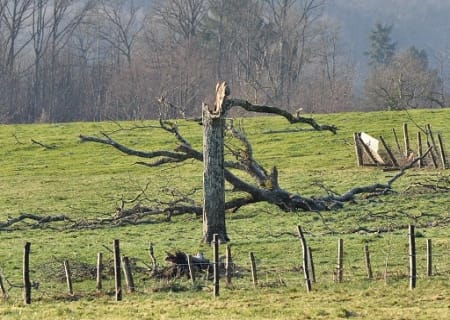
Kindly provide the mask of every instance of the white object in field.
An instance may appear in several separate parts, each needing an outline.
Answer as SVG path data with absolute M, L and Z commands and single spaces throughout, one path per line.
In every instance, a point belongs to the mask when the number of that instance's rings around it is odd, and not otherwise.
M 380 146 L 380 141 L 377 139 L 363 132 L 361 132 L 360 137 L 361 141 L 369 148 L 373 156 L 380 164 L 384 164 L 386 163 L 381 154 L 380 153 L 379 144 Z

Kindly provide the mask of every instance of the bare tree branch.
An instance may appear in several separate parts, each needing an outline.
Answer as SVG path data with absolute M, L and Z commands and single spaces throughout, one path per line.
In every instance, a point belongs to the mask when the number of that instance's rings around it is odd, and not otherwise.
M 254 159 L 251 145 L 244 134 L 230 124 L 227 128 L 230 135 L 242 144 L 242 148 L 227 146 L 236 161 L 226 161 L 224 172 L 226 181 L 232 185 L 235 192 L 245 192 L 247 196 L 229 200 L 225 205 L 227 209 L 234 211 L 247 204 L 261 202 L 267 202 L 275 205 L 284 211 L 326 211 L 342 207 L 343 203 L 354 200 L 356 195 L 368 193 L 384 194 L 392 191 L 392 184 L 417 162 L 419 158 L 400 169 L 399 173 L 385 183 L 381 183 L 353 188 L 341 195 L 333 193 L 323 197 L 307 198 L 290 192 L 280 187 L 278 180 L 278 171 L 275 167 L 269 172 Z M 150 152 L 139 151 L 127 147 L 113 140 L 110 136 L 103 134 L 104 138 L 80 136 L 81 141 L 93 142 L 110 145 L 126 154 L 143 158 L 160 158 L 153 163 L 137 162 L 139 164 L 150 166 L 159 166 L 169 163 L 180 163 L 188 159 L 203 161 L 203 154 L 192 147 L 179 132 L 176 124 L 160 121 L 161 128 L 174 135 L 180 144 L 173 151 L 161 150 Z M 201 206 L 183 205 L 179 206 L 174 203 L 166 203 L 164 208 L 147 208 L 143 211 L 139 208 L 138 216 L 144 216 L 165 213 L 171 215 L 176 215 L 186 213 L 192 213 L 201 214 Z M 257 185 L 244 181 L 229 170 L 236 169 L 247 173 L 256 180 Z M 425 158 L 430 151 L 429 148 L 421 158 Z M 136 213 L 136 207 L 131 211 Z
M 136 150 L 129 148 L 124 145 L 117 142 L 104 132 L 103 134 L 104 138 L 99 138 L 97 137 L 80 135 L 79 137 L 82 142 L 94 142 L 102 144 L 110 145 L 125 154 L 135 156 L 142 158 L 152 159 L 155 158 L 162 157 L 167 160 L 162 162 L 163 163 L 175 162 L 173 160 L 183 161 L 187 159 L 186 155 L 182 153 L 167 151 L 163 150 L 152 152 L 148 152 Z
M 9 218 L 5 222 L 1 223 L 0 224 L 0 229 L 4 229 L 9 227 L 17 223 L 28 219 L 36 222 L 36 225 L 42 225 L 46 223 L 54 222 L 67 221 L 72 221 L 71 219 L 64 215 L 48 216 L 40 216 L 35 214 L 29 213 L 23 213 L 17 217 L 13 218 Z
M 322 198 L 323 201 L 328 201 L 345 202 L 354 200 L 355 196 L 359 194 L 368 193 L 377 193 L 384 194 L 388 192 L 392 191 L 392 186 L 395 181 L 405 174 L 407 170 L 412 168 L 420 160 L 425 158 L 432 149 L 433 148 L 428 148 L 424 154 L 420 157 L 416 159 L 400 169 L 398 173 L 396 174 L 384 184 L 380 183 L 373 184 L 368 186 L 358 187 L 352 189 L 340 196 L 332 195 Z
M 263 105 L 255 105 L 245 100 L 231 98 L 226 101 L 231 107 L 236 106 L 241 107 L 246 110 L 252 112 L 264 113 L 271 114 L 275 114 L 283 117 L 287 119 L 291 124 L 298 123 L 304 123 L 309 125 L 318 131 L 330 131 L 336 135 L 338 128 L 333 125 L 321 125 L 316 122 L 313 118 L 301 117 L 299 111 L 294 115 L 282 109 L 276 107 Z

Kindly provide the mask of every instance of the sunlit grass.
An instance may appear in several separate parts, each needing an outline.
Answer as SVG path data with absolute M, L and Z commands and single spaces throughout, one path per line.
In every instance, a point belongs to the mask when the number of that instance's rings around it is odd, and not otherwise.
M 261 203 L 249 206 L 227 215 L 227 224 L 233 256 L 242 276 L 233 280 L 233 287 L 227 289 L 222 282 L 220 297 L 213 299 L 210 282 L 199 279 L 200 291 L 183 278 L 175 286 L 184 290 L 154 292 L 156 288 L 167 285 L 144 274 L 136 274 L 138 290 L 136 294 L 125 294 L 123 302 L 114 302 L 113 291 L 114 285 L 110 276 L 105 279 L 105 289 L 100 295 L 96 294 L 94 279 L 74 282 L 75 297 L 69 297 L 64 280 L 54 280 L 62 261 L 95 265 L 97 252 L 104 252 L 106 262 L 113 257 L 109 251 L 114 239 L 121 239 L 121 253 L 138 259 L 138 266 L 145 268 L 149 261 L 147 250 L 149 242 L 153 242 L 158 262 L 164 267 L 165 251 L 183 250 L 194 254 L 200 250 L 211 257 L 211 248 L 201 243 L 201 219 L 191 215 L 176 217 L 170 222 L 158 216 L 149 224 L 81 230 L 66 229 L 65 222 L 32 229 L 25 223 L 17 225 L 17 230 L 0 230 L 0 272 L 14 285 L 21 285 L 22 252 L 25 241 L 31 241 L 32 280 L 40 281 L 40 290 L 33 290 L 32 306 L 23 306 L 20 288 L 7 286 L 11 298 L 0 302 L 0 319 L 196 319 L 331 319 L 348 318 L 385 319 L 448 319 L 450 304 L 450 257 L 449 227 L 417 228 L 419 287 L 411 292 L 408 288 L 408 242 L 406 226 L 411 223 L 431 224 L 449 219 L 450 209 L 447 193 L 424 193 L 404 192 L 411 183 L 449 173 L 439 170 L 412 170 L 393 186 L 398 193 L 379 198 L 359 199 L 336 212 L 312 213 L 286 213 L 273 206 Z M 202 185 L 202 167 L 195 163 L 152 168 L 135 165 L 137 159 L 125 156 L 107 146 L 79 142 L 78 134 L 94 135 L 119 129 L 117 124 L 104 122 L 37 125 L 13 125 L 0 127 L 0 223 L 23 212 L 50 215 L 64 214 L 75 220 L 102 218 L 112 215 L 123 199 L 132 199 L 147 186 L 147 194 L 154 199 L 161 197 L 160 187 L 171 186 L 185 191 Z M 283 118 L 261 117 L 240 120 L 254 148 L 255 158 L 268 168 L 278 166 L 281 187 L 306 196 L 325 195 L 324 187 L 340 194 L 355 186 L 384 182 L 394 174 L 373 168 L 357 168 L 352 136 L 355 131 L 364 131 L 376 137 L 383 135 L 389 144 L 394 144 L 392 127 L 400 134 L 403 122 L 409 122 L 411 137 L 417 130 L 405 112 L 348 113 L 314 116 L 320 123 L 335 124 L 340 128 L 337 136 L 327 132 L 313 132 L 306 127 L 289 125 Z M 162 130 L 149 128 L 114 132 L 115 139 L 134 148 L 149 151 L 177 146 L 175 139 Z M 301 247 L 296 235 L 296 227 L 301 224 L 314 254 L 318 281 L 312 293 L 306 293 L 301 266 Z M 448 141 L 450 113 L 448 109 L 410 111 L 412 118 L 422 126 L 428 123 Z M 332 282 L 336 265 L 336 247 L 338 238 L 344 238 L 345 254 L 344 284 Z M 196 148 L 201 148 L 201 126 L 192 122 L 178 121 L 180 131 Z M 427 238 L 433 239 L 435 277 L 426 278 L 425 245 Z M 362 248 L 367 242 L 370 246 L 375 277 L 373 281 L 366 280 Z M 251 281 L 248 254 L 253 251 L 258 261 L 259 285 L 255 290 Z M 350 232 L 359 227 L 394 231 L 376 233 Z M 31 138 L 54 148 L 48 150 L 31 142 Z M 132 128 L 136 123 L 119 123 L 124 128 Z M 158 127 L 158 122 L 146 121 L 144 125 Z M 306 131 L 286 132 L 295 127 Z M 195 197 L 201 201 L 201 192 Z
M 218 298 L 212 299 L 208 293 L 190 292 L 179 294 L 139 294 L 128 296 L 121 302 L 115 302 L 104 296 L 91 301 L 53 301 L 51 309 L 48 301 L 36 302 L 29 307 L 21 304 L 11 305 L 2 315 L 4 319 L 107 319 L 235 319 L 331 319 L 354 318 L 385 319 L 448 319 L 448 299 L 444 288 L 427 288 L 407 291 L 403 288 L 391 286 L 387 289 L 383 284 L 377 284 L 364 288 L 350 288 L 344 284 L 309 293 L 294 288 L 272 289 L 249 289 L 244 292 L 224 289 Z M 436 289 L 442 289 L 442 293 L 435 294 Z

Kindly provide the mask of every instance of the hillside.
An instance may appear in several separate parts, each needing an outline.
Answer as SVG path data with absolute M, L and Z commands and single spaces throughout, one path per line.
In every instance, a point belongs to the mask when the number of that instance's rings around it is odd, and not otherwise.
M 170 318 L 185 319 L 334 319 L 354 317 L 372 319 L 447 319 L 449 306 L 450 238 L 449 170 L 412 169 L 394 185 L 394 192 L 379 197 L 372 195 L 361 196 L 338 211 L 318 212 L 285 212 L 275 206 L 262 203 L 251 205 L 227 214 L 227 223 L 235 268 L 231 285 L 220 279 L 220 295 L 214 299 L 209 274 L 199 274 L 194 282 L 186 278 L 156 278 L 152 276 L 149 243 L 153 244 L 159 270 L 167 270 L 166 252 L 184 251 L 192 255 L 202 252 L 207 258 L 212 258 L 212 247 L 201 243 L 201 217 L 190 214 L 171 217 L 157 215 L 123 224 L 106 223 L 88 224 L 114 217 L 118 206 L 134 206 L 131 200 L 150 201 L 172 200 L 184 192 L 191 192 L 196 201 L 201 201 L 201 192 L 192 193 L 202 182 L 202 166 L 194 162 L 152 168 L 136 165 L 137 158 L 123 155 L 109 146 L 79 142 L 79 134 L 101 135 L 102 131 L 110 133 L 116 140 L 136 149 L 147 151 L 176 148 L 175 139 L 158 128 L 158 122 L 105 122 L 28 125 L 5 125 L 0 127 L 0 143 L 3 153 L 0 159 L 0 272 L 9 298 L 0 301 L 0 318 L 5 320 L 28 319 L 166 319 Z M 395 145 L 392 129 L 401 132 L 402 123 L 410 123 L 411 144 L 419 128 L 428 124 L 443 137 L 450 155 L 449 109 L 402 112 L 345 113 L 313 116 L 321 123 L 334 124 L 340 129 L 337 134 L 311 131 L 308 127 L 288 124 L 283 118 L 259 117 L 236 119 L 253 145 L 255 157 L 267 168 L 278 166 L 280 184 L 285 188 L 310 197 L 334 192 L 342 193 L 352 187 L 384 182 L 396 173 L 372 167 L 357 168 L 352 133 L 361 131 L 384 137 L 389 144 Z M 127 293 L 123 282 L 123 301 L 114 301 L 115 291 L 112 246 L 115 239 L 120 239 L 121 254 L 132 259 L 136 293 Z M 312 292 L 306 293 L 302 267 L 302 252 L 297 233 L 298 224 L 302 227 L 314 257 L 316 277 Z M 416 290 L 408 290 L 409 273 L 408 224 L 416 225 L 418 276 Z M 25 242 L 31 242 L 30 271 L 33 284 L 31 306 L 22 302 L 22 262 Z M 197 148 L 201 148 L 201 125 L 187 121 L 178 121 L 180 133 Z M 27 220 L 8 226 L 3 225 L 24 212 L 44 217 L 63 215 L 68 219 L 57 222 Z M 336 245 L 341 238 L 344 244 L 343 282 L 336 282 Z M 68 294 L 62 261 L 69 261 L 72 268 L 74 294 Z M 103 289 L 96 290 L 96 264 L 98 253 L 103 253 Z M 426 247 L 428 238 L 433 242 L 433 276 L 427 277 Z M 369 246 L 372 259 L 373 277 L 368 279 L 363 253 L 364 244 Z M 249 258 L 250 251 L 256 256 L 258 279 L 254 285 Z M 220 244 L 220 254 L 225 253 L 225 244 Z

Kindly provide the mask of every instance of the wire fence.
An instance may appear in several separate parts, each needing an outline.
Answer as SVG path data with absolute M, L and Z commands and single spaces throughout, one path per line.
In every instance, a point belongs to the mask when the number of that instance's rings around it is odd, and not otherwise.
M 31 252 L 28 271 L 18 266 L 7 274 L 1 270 L 0 283 L 4 299 L 15 302 L 23 299 L 27 284 L 24 274 L 29 273 L 29 287 L 34 300 L 47 301 L 65 299 L 93 298 L 117 295 L 117 290 L 147 294 L 162 292 L 195 291 L 215 291 L 213 264 L 218 266 L 220 281 L 216 284 L 229 289 L 246 290 L 268 288 L 306 288 L 304 264 L 302 258 L 302 248 L 299 240 L 294 237 L 280 241 L 287 252 L 267 252 L 260 243 L 257 247 L 259 251 L 252 251 L 252 261 L 248 252 L 242 252 L 239 248 L 229 247 L 230 256 L 222 255 L 217 262 L 210 260 L 207 268 L 197 268 L 196 262 L 186 263 L 154 263 L 148 253 L 140 257 L 130 257 L 127 264 L 132 278 L 131 286 L 125 272 L 126 266 L 122 255 L 119 273 L 122 277 L 118 289 L 117 278 L 117 262 L 112 251 L 105 254 L 101 263 L 88 263 L 72 260 L 36 261 Z M 405 283 L 405 288 L 413 276 L 419 285 L 424 281 L 450 282 L 450 239 L 447 237 L 436 239 L 430 248 L 429 239 L 417 238 L 414 256 L 416 263 L 416 274 L 411 276 L 411 255 L 408 250 L 409 246 L 406 236 L 401 242 L 396 238 L 383 243 L 362 241 L 358 236 L 330 243 L 329 239 L 310 239 L 310 259 L 308 264 L 314 271 L 309 273 L 314 291 L 341 282 L 356 286 L 380 281 L 388 284 Z M 226 246 L 222 245 L 219 250 L 221 254 L 226 252 Z M 370 258 L 370 272 L 367 261 L 367 251 Z M 342 266 L 339 257 L 339 250 L 342 250 Z M 338 243 L 343 243 L 343 247 L 338 250 Z M 213 257 L 212 251 L 204 256 Z M 64 268 L 70 264 L 70 271 Z M 98 265 L 102 265 L 99 273 Z M 194 281 L 190 275 L 196 276 Z

